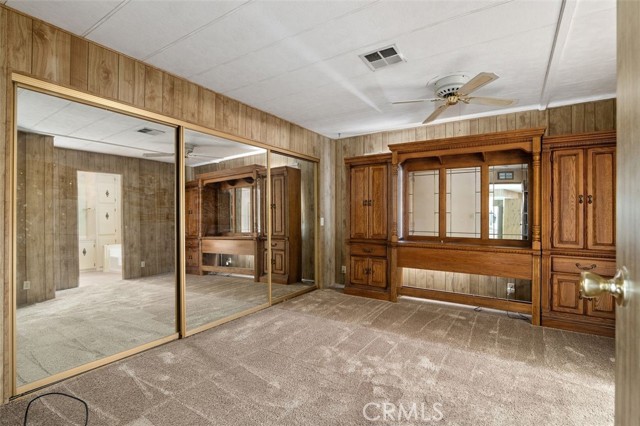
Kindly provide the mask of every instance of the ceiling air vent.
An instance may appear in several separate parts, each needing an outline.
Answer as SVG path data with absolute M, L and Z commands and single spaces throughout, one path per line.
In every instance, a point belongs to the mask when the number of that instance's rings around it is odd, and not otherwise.
M 387 66 L 405 61 L 404 56 L 400 53 L 395 45 L 391 45 L 374 51 L 359 55 L 366 65 L 373 71 L 374 71 Z
M 154 136 L 155 136 L 166 133 L 164 131 L 150 128 L 146 127 L 143 128 L 136 131 L 142 133 L 149 135 Z

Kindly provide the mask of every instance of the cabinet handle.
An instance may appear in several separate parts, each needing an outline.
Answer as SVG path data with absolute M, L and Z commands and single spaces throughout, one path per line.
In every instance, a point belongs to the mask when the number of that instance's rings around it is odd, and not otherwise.
M 363 206 L 367 207 L 366 206 L 368 205 L 367 200 L 363 200 Z
M 368 200 L 368 206 L 372 206 L 372 202 L 373 204 L 372 200 Z
M 580 195 L 579 194 L 578 199 L 579 204 L 583 204 L 584 200 L 584 196 L 582 195 Z
M 371 269 L 369 268 L 365 268 L 364 273 L 366 274 L 364 275 L 369 275 L 371 273 Z
M 271 247 L 276 247 L 278 244 L 279 243 L 273 242 L 271 243 Z
M 584 265 L 579 264 L 581 263 L 575 263 L 576 267 L 581 270 L 588 271 L 595 269 L 597 266 L 596 264 Z
M 592 195 L 588 195 L 587 198 L 587 200 L 588 204 L 592 204 L 593 202 L 593 197 Z
M 368 254 L 373 252 L 373 249 L 369 248 L 364 248 L 363 251 L 364 253 L 368 253 Z

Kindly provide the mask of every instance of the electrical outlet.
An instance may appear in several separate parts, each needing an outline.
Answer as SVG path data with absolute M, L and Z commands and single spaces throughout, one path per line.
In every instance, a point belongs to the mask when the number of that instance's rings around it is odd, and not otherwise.
M 515 292 L 515 283 L 507 283 L 507 294 L 514 294 Z
M 23 284 L 23 290 L 29 290 L 30 288 L 30 283 L 31 285 L 30 281 L 24 281 Z
M 145 261 L 141 261 L 141 267 L 144 268 L 145 266 Z
M 346 274 L 347 270 L 346 272 L 346 267 L 347 266 L 343 265 L 341 267 L 341 272 L 344 274 Z

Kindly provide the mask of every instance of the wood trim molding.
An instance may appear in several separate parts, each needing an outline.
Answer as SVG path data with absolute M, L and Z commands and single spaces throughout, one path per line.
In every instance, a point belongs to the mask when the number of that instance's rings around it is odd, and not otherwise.
M 386 163 L 391 162 L 392 157 L 391 153 L 385 153 L 381 154 L 378 154 L 359 156 L 347 158 L 344 161 L 346 165 L 367 165 L 375 163 Z
M 553 136 L 545 137 L 542 142 L 542 147 L 543 151 L 549 151 L 553 149 L 581 146 L 605 146 L 609 144 L 615 147 L 616 143 L 616 130 L 611 131 L 593 132 L 576 134 Z
M 526 314 L 531 314 L 531 303 L 525 302 L 521 302 L 471 295 L 443 291 L 408 287 L 401 287 L 398 294 L 406 296 L 416 297 L 461 304 L 472 305 Z

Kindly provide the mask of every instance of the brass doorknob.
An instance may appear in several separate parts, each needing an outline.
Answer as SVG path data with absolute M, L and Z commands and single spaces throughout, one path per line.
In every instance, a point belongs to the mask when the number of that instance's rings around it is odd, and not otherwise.
M 580 287 L 580 293 L 583 298 L 591 299 L 604 294 L 609 293 L 615 298 L 618 305 L 624 304 L 625 296 L 625 289 L 628 278 L 628 272 L 625 266 L 619 269 L 614 277 L 610 279 L 607 279 L 595 273 L 585 271 L 581 272 Z

